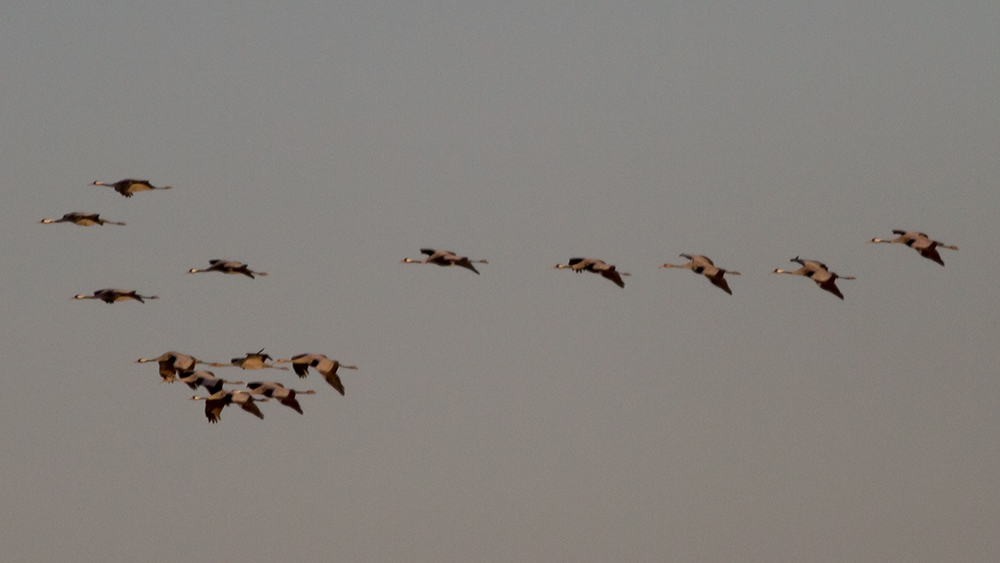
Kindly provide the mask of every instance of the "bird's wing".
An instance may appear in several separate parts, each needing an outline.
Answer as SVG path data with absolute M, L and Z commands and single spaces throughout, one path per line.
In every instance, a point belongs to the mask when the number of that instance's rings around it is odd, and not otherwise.
M 226 405 L 226 401 L 223 399 L 206 399 L 205 414 L 210 423 L 218 423 L 221 417 L 221 413 Z
M 726 279 L 721 275 L 717 275 L 709 278 L 711 283 L 715 286 L 721 289 L 727 293 L 727 294 L 732 295 L 732 292 L 730 288 Z
M 333 387 L 343 396 L 345 395 L 345 389 L 337 373 L 333 372 L 324 375 L 324 379 Z
M 600 274 L 607 279 L 611 280 L 617 285 L 623 289 L 625 285 L 620 275 L 616 270 L 614 266 L 611 266 L 610 269 L 601 270 Z
M 257 405 L 253 402 L 245 402 L 240 405 L 243 410 L 250 413 L 259 418 L 263 420 L 264 416 Z

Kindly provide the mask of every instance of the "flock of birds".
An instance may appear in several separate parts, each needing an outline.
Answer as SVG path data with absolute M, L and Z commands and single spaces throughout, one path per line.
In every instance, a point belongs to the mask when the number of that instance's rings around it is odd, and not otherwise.
M 216 377 L 214 372 L 196 369 L 200 363 L 213 367 L 239 367 L 245 370 L 274 369 L 289 370 L 276 364 L 289 363 L 300 378 L 307 378 L 310 368 L 315 369 L 340 395 L 345 396 L 345 388 L 338 374 L 339 368 L 357 370 L 357 366 L 345 365 L 322 354 L 299 354 L 286 359 L 275 359 L 261 350 L 234 359 L 228 363 L 206 362 L 189 355 L 171 350 L 153 358 L 140 358 L 137 363 L 157 362 L 162 382 L 172 383 L 178 381 L 187 384 L 193 391 L 201 387 L 207 391 L 207 396 L 191 396 L 192 401 L 205 401 L 205 414 L 210 423 L 218 423 L 226 406 L 235 405 L 261 419 L 265 416 L 256 404 L 273 400 L 303 415 L 303 411 L 297 397 L 303 395 L 314 395 L 317 391 L 291 389 L 276 381 L 255 381 L 247 383 L 245 389 L 226 389 L 223 385 L 244 385 L 243 381 L 231 381 Z M 160 297 L 140 295 L 136 290 L 107 288 L 94 291 L 92 295 L 76 295 L 73 299 L 97 299 L 109 304 L 121 301 L 134 300 L 143 303 Z M 213 259 L 205 269 L 191 268 L 188 273 L 216 272 L 246 276 L 253 279 L 268 273 L 250 270 L 246 264 L 229 260 Z M 108 224 L 124 226 L 124 222 L 110 221 L 95 213 L 71 212 L 58 219 L 42 219 L 41 224 L 70 223 L 81 226 L 102 226 Z M 95 181 L 93 185 L 109 186 L 125 197 L 132 197 L 135 192 L 172 189 L 168 186 L 158 188 L 145 180 L 125 179 L 111 184 Z
M 289 363 L 300 378 L 306 377 L 310 367 L 315 368 L 333 388 L 345 396 L 345 389 L 337 373 L 340 368 L 356 370 L 357 366 L 344 365 L 321 354 L 300 354 L 287 359 L 274 359 L 262 350 L 233 359 L 227 364 L 201 361 L 189 355 L 171 351 L 156 357 L 139 359 L 137 363 L 158 362 L 161 379 L 169 383 L 179 380 L 195 390 L 200 386 L 208 392 L 207 396 L 192 396 L 193 401 L 205 400 L 205 415 L 211 423 L 218 422 L 225 407 L 233 404 L 261 419 L 263 415 L 256 403 L 274 400 L 302 414 L 302 409 L 296 396 L 316 394 L 314 390 L 298 391 L 273 381 L 248 382 L 245 389 L 223 389 L 224 384 L 243 385 L 242 381 L 229 381 L 215 377 L 213 372 L 195 369 L 199 363 L 215 367 L 238 367 L 251 370 L 270 368 L 284 370 L 289 369 L 275 364 Z M 844 296 L 836 284 L 836 280 L 855 280 L 854 276 L 840 276 L 822 262 L 796 257 L 790 260 L 802 266 L 796 270 L 775 269 L 772 273 L 802 276 L 811 279 L 820 288 L 843 300 Z M 959 249 L 932 239 L 924 232 L 893 230 L 897 237 L 892 239 L 872 238 L 871 243 L 903 244 L 917 251 L 921 256 L 944 266 L 938 248 Z M 702 255 L 679 254 L 689 262 L 680 265 L 667 263 L 660 267 L 686 269 L 704 276 L 715 286 L 732 296 L 731 289 L 724 275 L 739 276 L 740 272 L 716 267 L 711 259 Z M 577 273 L 588 272 L 598 274 L 624 289 L 623 278 L 632 274 L 617 271 L 616 266 L 598 259 L 578 257 L 554 266 L 555 269 L 567 269 Z M 432 264 L 444 267 L 459 266 L 480 275 L 474 264 L 488 264 L 487 260 L 473 260 L 450 251 L 424 248 L 420 252 L 426 256 L 421 260 L 405 258 L 400 262 L 411 264 Z M 143 303 L 160 297 L 140 295 L 136 290 L 106 288 L 94 291 L 92 295 L 76 295 L 73 299 L 96 299 L 112 304 L 120 301 L 135 300 Z M 246 263 L 213 258 L 205 269 L 191 268 L 188 273 L 217 272 L 254 278 L 268 273 L 250 270 Z M 125 225 L 125 223 L 107 220 L 95 213 L 71 212 L 58 219 L 42 219 L 42 224 L 71 223 L 81 226 Z M 170 186 L 158 187 L 145 180 L 124 179 L 111 184 L 95 181 L 93 185 L 109 186 L 128 199 L 139 191 L 168 190 Z

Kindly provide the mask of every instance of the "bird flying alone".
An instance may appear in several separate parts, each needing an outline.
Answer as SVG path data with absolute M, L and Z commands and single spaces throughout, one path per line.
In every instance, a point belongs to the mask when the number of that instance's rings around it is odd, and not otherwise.
M 110 304 L 121 301 L 132 300 L 136 300 L 144 304 L 146 299 L 159 299 L 159 296 L 143 296 L 138 294 L 136 290 L 127 291 L 126 290 L 106 288 L 95 291 L 92 295 L 76 295 L 73 299 L 98 299 L 106 303 Z
M 143 191 L 158 190 L 165 190 L 172 189 L 172 186 L 155 187 L 148 180 L 129 179 L 125 179 L 112 183 L 106 183 L 99 181 L 92 182 L 92 185 L 112 187 L 116 191 L 127 198 L 132 197 L 134 193 Z
M 187 273 L 221 272 L 225 274 L 241 274 L 253 279 L 257 276 L 267 276 L 267 272 L 259 272 L 250 270 L 247 265 L 240 262 L 220 259 L 211 259 L 209 268 L 203 269 L 191 268 Z
M 459 266 L 470 270 L 478 275 L 480 274 L 473 264 L 479 263 L 484 264 L 488 264 L 487 260 L 471 260 L 467 257 L 459 256 L 453 252 L 428 248 L 422 248 L 421 253 L 428 256 L 422 260 L 417 260 L 408 258 L 404 258 L 401 263 L 433 264 L 444 267 L 451 266 Z
M 623 289 L 625 285 L 621 277 L 632 275 L 626 272 L 617 272 L 616 266 L 607 264 L 602 260 L 586 258 L 571 258 L 567 264 L 558 264 L 552 268 L 559 269 L 569 269 L 577 273 L 581 273 L 585 271 L 599 274 L 603 277 L 613 282 Z
M 95 214 L 80 212 L 72 212 L 65 214 L 61 219 L 42 219 L 39 223 L 46 224 L 50 224 L 67 222 L 82 226 L 88 226 L 97 225 L 102 226 L 106 224 L 125 226 L 127 223 L 112 221 L 100 218 L 99 214 Z
M 776 269 L 771 273 L 798 275 L 810 278 L 822 289 L 831 293 L 843 300 L 844 296 L 835 284 L 836 279 L 851 280 L 857 279 L 852 276 L 841 276 L 829 270 L 827 266 L 821 262 L 810 260 L 805 260 L 798 257 L 789 260 L 801 264 L 801 268 L 795 271 L 788 271 L 780 269 Z
M 324 355 L 320 354 L 300 354 L 287 359 L 281 359 L 275 360 L 274 364 L 285 363 L 291 363 L 294 371 L 301 378 L 307 377 L 309 368 L 312 367 L 316 369 L 332 387 L 334 387 L 342 396 L 345 395 L 345 389 L 337 373 L 339 368 L 355 370 L 359 367 L 352 365 L 343 365 L 338 361 L 330 359 Z
M 901 235 L 896 238 L 891 240 L 876 238 L 871 239 L 870 243 L 901 243 L 914 249 L 922 256 L 943 266 L 945 265 L 936 248 L 945 248 L 958 251 L 958 247 L 945 244 L 939 241 L 932 240 L 924 233 L 914 231 L 892 230 L 894 234 Z
M 740 272 L 717 268 L 711 260 L 705 256 L 699 255 L 680 254 L 680 256 L 691 260 L 687 263 L 682 265 L 664 264 L 660 268 L 674 268 L 689 269 L 694 272 L 705 276 L 712 284 L 726 292 L 727 294 L 732 295 L 732 291 L 723 276 L 727 273 L 731 275 L 741 275 Z

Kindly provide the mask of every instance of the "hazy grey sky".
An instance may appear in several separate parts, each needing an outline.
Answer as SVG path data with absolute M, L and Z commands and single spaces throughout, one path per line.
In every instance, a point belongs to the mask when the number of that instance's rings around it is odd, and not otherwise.
M 0 296 L 5 406 L 0 412 L 0 559 L 7 561 L 641 561 L 980 562 L 1000 559 L 1000 440 L 997 261 L 1000 160 L 1000 6 L 995 2 L 482 2 L 32 2 L 13 0 L 0 6 L 0 157 L 5 204 L 0 210 L 4 265 Z M 216 369 L 230 379 L 274 379 L 319 393 L 301 400 L 305 415 L 267 403 L 264 422 L 231 408 L 212 426 L 185 386 L 159 384 L 155 366 L 133 363 L 172 349 L 220 362 L 263 347 L 276 358 L 314 351 L 361 367 L 343 375 L 348 396 L 340 397 L 317 376 Z M 803 279 L 767 274 L 797 255 L 819 259 L 844 276 L 842 302 Z M 690 272 L 656 269 L 682 252 L 703 254 L 736 271 L 731 298 Z M 899 228 L 923 231 L 962 250 L 943 252 L 945 269 L 901 246 L 864 243 Z M 427 245 L 489 260 L 480 277 L 464 270 L 398 264 Z M 574 256 L 599 257 L 632 274 L 624 291 L 598 277 L 550 269 Z M 245 261 L 267 278 L 183 274 L 213 257 Z M 69 297 L 107 287 L 135 289 L 162 299 L 109 305 Z M 127 177 L 175 187 L 127 199 L 89 182 Z M 99 213 L 127 227 L 36 224 L 74 210 Z

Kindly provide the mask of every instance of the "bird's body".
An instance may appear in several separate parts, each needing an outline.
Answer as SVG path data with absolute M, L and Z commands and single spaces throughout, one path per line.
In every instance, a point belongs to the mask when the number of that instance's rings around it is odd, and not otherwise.
M 227 406 L 231 404 L 235 404 L 240 405 L 241 409 L 263 420 L 264 416 L 254 402 L 266 402 L 268 399 L 258 399 L 252 396 L 248 391 L 242 390 L 221 390 L 206 397 L 193 396 L 190 400 L 206 400 L 205 414 L 210 423 L 218 423 L 221 417 L 222 410 Z
M 211 259 L 209 268 L 203 269 L 192 268 L 187 272 L 189 273 L 220 272 L 226 274 L 241 274 L 253 279 L 257 276 L 267 276 L 267 272 L 259 272 L 250 270 L 247 265 L 240 262 L 220 259 Z
M 741 275 L 740 272 L 730 271 L 716 267 L 710 259 L 701 255 L 680 254 L 681 257 L 689 258 L 690 262 L 682 265 L 664 264 L 660 268 L 674 268 L 689 269 L 696 273 L 704 275 L 712 284 L 726 292 L 732 296 L 732 292 L 727 282 L 724 278 L 724 274 L 737 275 Z
M 174 381 L 178 372 L 192 372 L 197 364 L 205 364 L 209 363 L 197 359 L 191 356 L 174 351 L 170 351 L 153 358 L 140 358 L 136 363 L 158 362 L 159 368 L 159 372 L 164 382 L 170 383 Z M 197 373 L 211 373 L 209 372 L 194 372 Z
M 335 388 L 341 395 L 345 395 L 345 389 L 337 373 L 339 368 L 358 370 L 357 366 L 349 365 L 343 365 L 338 361 L 332 360 L 321 354 L 299 354 L 287 360 L 283 359 L 275 360 L 275 364 L 282 363 L 291 363 L 294 371 L 301 378 L 305 378 L 308 374 L 309 367 L 315 368 L 331 386 Z
M 424 248 L 420 252 L 428 256 L 422 260 L 417 260 L 405 258 L 400 262 L 404 263 L 433 264 L 444 267 L 451 266 L 459 266 L 470 270 L 478 275 L 479 273 L 473 265 L 475 263 L 489 264 L 486 260 L 470 260 L 468 257 L 460 256 L 453 252 L 449 251 Z
M 806 260 L 796 257 L 790 261 L 802 264 L 801 268 L 795 271 L 788 271 L 780 269 L 775 269 L 772 273 L 799 275 L 810 278 L 821 288 L 833 294 L 842 300 L 845 298 L 835 283 L 836 279 L 851 280 L 855 280 L 854 276 L 841 276 L 829 270 L 827 266 L 820 262 L 812 260 Z
M 143 296 L 138 294 L 136 290 L 127 290 L 107 288 L 98 290 L 91 295 L 76 295 L 73 299 L 98 299 L 106 303 L 111 304 L 121 301 L 132 300 L 136 300 L 144 304 L 146 299 L 159 299 L 159 296 Z
M 273 358 L 267 354 L 263 354 L 263 347 L 258 353 L 248 353 L 241 357 L 232 359 L 230 364 L 226 364 L 212 363 L 211 366 L 216 367 L 226 367 L 233 366 L 254 370 L 268 368 L 287 370 L 288 368 L 275 366 L 267 363 L 267 360 L 273 360 Z
M 558 269 L 569 269 L 577 273 L 581 273 L 585 271 L 599 274 L 603 277 L 613 282 L 623 289 L 625 285 L 621 277 L 632 275 L 626 272 L 618 272 L 615 265 L 609 265 L 602 260 L 587 258 L 573 258 L 568 261 L 568 264 L 558 264 L 553 268 Z
M 275 382 L 252 382 L 247 384 L 250 393 L 256 395 L 263 395 L 269 398 L 273 398 L 283 405 L 293 409 L 300 414 L 304 414 L 296 398 L 297 395 L 311 395 L 316 393 L 313 390 L 299 391 L 292 389 L 288 389 L 279 383 Z
M 130 198 L 134 193 L 143 191 L 158 190 L 165 190 L 172 189 L 171 186 L 158 187 L 154 186 L 147 180 L 129 179 L 124 179 L 117 182 L 111 183 L 106 183 L 99 181 L 94 181 L 91 185 L 109 186 L 125 197 Z
M 939 241 L 932 240 L 924 233 L 914 231 L 892 230 L 893 233 L 899 235 L 897 238 L 889 240 L 876 238 L 871 239 L 871 243 L 901 243 L 914 249 L 922 256 L 943 266 L 945 265 L 936 248 L 945 248 L 958 251 L 956 246 L 947 245 Z
M 200 371 L 180 371 L 176 379 L 188 385 L 192 390 L 196 390 L 200 386 L 204 387 L 209 393 L 214 394 L 223 390 L 223 384 L 243 384 L 243 381 L 229 381 L 215 377 L 214 372 L 198 370 Z
M 125 222 L 116 222 L 100 218 L 99 214 L 94 213 L 74 212 L 65 214 L 61 219 L 42 219 L 39 223 L 46 224 L 50 224 L 67 222 L 82 226 L 88 226 L 97 225 L 102 226 L 106 224 L 125 226 Z

